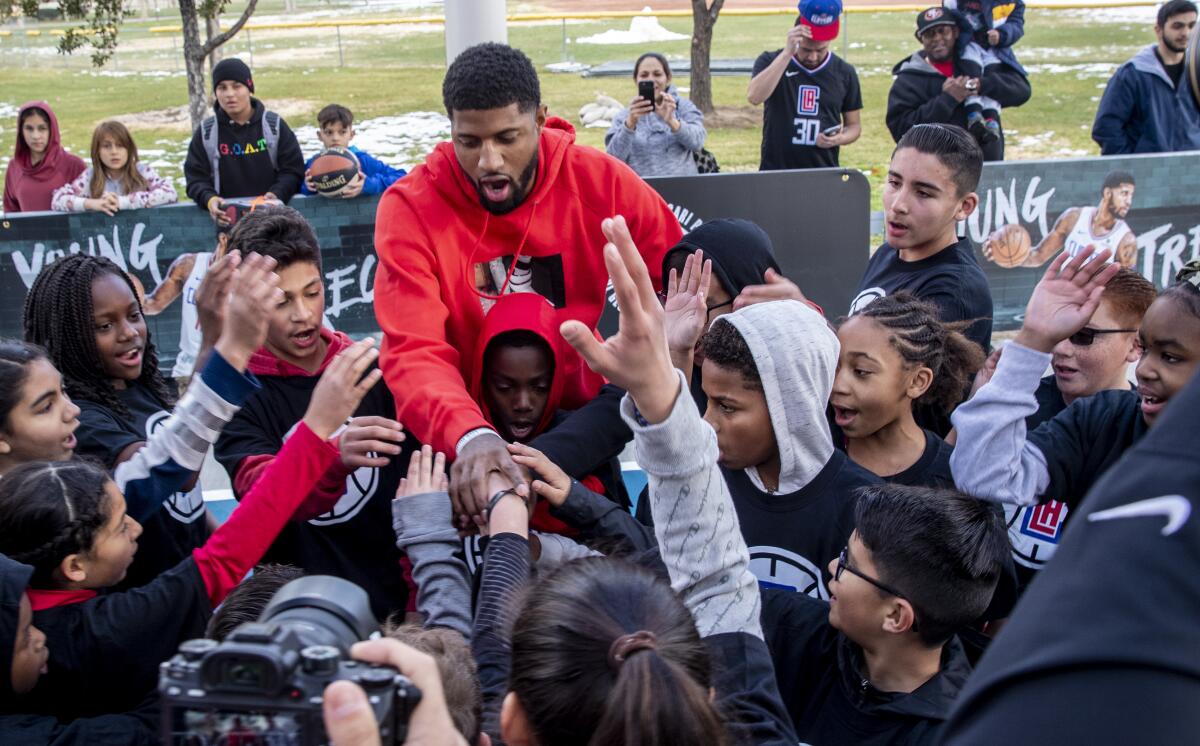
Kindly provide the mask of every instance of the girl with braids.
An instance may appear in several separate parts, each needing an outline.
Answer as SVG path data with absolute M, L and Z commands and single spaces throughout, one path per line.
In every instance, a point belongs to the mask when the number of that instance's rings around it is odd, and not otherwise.
M 49 654 L 48 669 L 31 692 L 17 703 L 21 711 L 70 718 L 125 711 L 137 706 L 156 686 L 158 664 L 171 656 L 182 641 L 203 636 L 212 610 L 252 569 L 340 452 L 329 440 L 382 374 L 376 369 L 367 372 L 378 356 L 370 338 L 351 346 L 330 365 L 316 387 L 307 413 L 281 451 L 227 521 L 203 545 L 147 585 L 128 591 L 110 591 L 125 576 L 137 552 L 141 525 L 130 516 L 125 496 L 104 470 L 85 461 L 30 462 L 13 469 L 0 480 L 0 553 L 32 567 L 29 594 L 35 627 L 45 633 Z
M 878 299 L 839 325 L 838 336 L 841 348 L 830 401 L 836 424 L 843 436 L 834 439 L 853 461 L 890 482 L 914 486 L 953 487 L 949 466 L 950 448 L 938 435 L 917 425 L 913 407 L 924 404 L 945 417 L 954 409 L 974 374 L 984 362 L 983 351 L 962 333 L 971 322 L 941 323 L 938 308 L 904 291 Z

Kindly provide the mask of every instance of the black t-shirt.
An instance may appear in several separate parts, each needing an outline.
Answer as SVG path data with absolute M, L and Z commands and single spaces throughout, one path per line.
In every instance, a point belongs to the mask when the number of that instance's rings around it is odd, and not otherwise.
M 346 478 L 346 491 L 331 511 L 304 522 L 290 521 L 261 561 L 296 565 L 311 574 L 326 574 L 342 577 L 362 586 L 370 598 L 373 610 L 380 620 L 407 607 L 408 590 L 392 525 L 391 503 L 414 450 L 421 446 L 409 432 L 399 455 L 393 457 L 388 467 L 359 469 Z M 215 446 L 215 455 L 233 480 L 242 461 L 249 456 L 275 455 L 303 417 L 319 376 L 275 376 L 258 374 L 261 386 L 223 431 Z M 394 398 L 382 380 L 364 398 L 354 416 L 379 416 L 396 419 Z
M 939 308 L 943 322 L 974 321 L 966 332 L 966 336 L 980 345 L 985 352 L 989 350 L 992 331 L 993 305 L 991 291 L 986 277 L 978 263 L 969 239 L 964 238 L 927 258 L 912 262 L 901 261 L 897 250 L 885 243 L 872 255 L 850 308 L 850 314 L 856 313 L 878 298 L 906 289 L 919 299 L 932 303 Z
M 926 444 L 924 451 L 918 461 L 900 473 L 884 478 L 887 482 L 896 484 L 937 488 L 954 488 L 954 482 L 950 467 L 950 456 L 953 448 L 936 434 L 928 430 L 924 430 Z
M 845 546 L 853 529 L 853 514 L 857 488 L 880 483 L 880 479 L 847 458 L 843 452 L 835 449 L 825 467 L 805 486 L 792 494 L 772 494 L 760 491 L 744 470 L 722 469 L 737 512 L 741 530 L 750 551 L 750 568 L 763 588 L 779 588 L 828 599 L 828 564 Z
M 1158 49 L 1154 49 L 1156 57 L 1166 73 L 1172 81 L 1175 88 L 1178 88 L 1183 72 L 1185 61 L 1183 60 L 1175 64 L 1167 64 L 1163 61 Z
M 171 495 L 154 515 L 143 523 L 143 532 L 138 541 L 138 552 L 124 580 L 117 587 L 122 589 L 141 587 L 189 556 L 192 550 L 203 545 L 208 537 L 207 514 L 198 478 L 192 490 Z M 144 441 L 167 421 L 170 415 L 144 385 L 135 381 L 117 393 L 117 397 L 130 413 L 130 420 L 100 404 L 84 400 L 75 401 L 81 410 L 79 427 L 76 433 L 78 454 L 96 459 L 111 471 L 116 468 L 118 456 L 131 444 Z
M 843 124 L 843 113 L 862 109 L 862 97 L 858 78 L 854 67 L 831 52 L 824 63 L 816 70 L 808 70 L 792 58 L 783 76 L 764 104 L 760 170 L 802 169 L 838 166 L 839 148 L 821 148 L 816 145 L 817 135 L 828 128 Z M 782 50 L 762 52 L 754 64 L 753 75 L 757 75 L 767 68 Z

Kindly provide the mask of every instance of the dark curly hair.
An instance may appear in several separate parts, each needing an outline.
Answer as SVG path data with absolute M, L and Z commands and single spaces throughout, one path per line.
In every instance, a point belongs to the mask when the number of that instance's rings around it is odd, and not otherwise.
M 448 68 L 442 85 L 443 101 L 448 114 L 452 114 L 455 110 L 488 110 L 502 108 L 515 102 L 522 113 L 530 112 L 541 103 L 540 84 L 535 68 L 529 58 L 519 50 L 503 44 L 489 42 L 473 46 L 463 51 Z
M 105 488 L 110 479 L 103 469 L 85 460 L 56 461 L 37 461 L 25 463 L 6 473 L 0 481 L 0 553 L 34 568 L 31 585 L 44 589 L 53 588 L 55 570 L 67 555 L 91 552 L 97 534 L 110 518 L 111 506 Z
M 763 390 L 761 378 L 752 353 L 742 336 L 732 324 L 719 317 L 701 339 L 701 349 L 704 359 L 722 368 L 738 371 L 742 376 L 744 385 L 748 388 L 759 391 Z
M 888 331 L 890 343 L 908 365 L 928 367 L 934 374 L 929 388 L 915 402 L 933 406 L 940 412 L 948 414 L 960 403 L 971 379 L 983 364 L 985 358 L 983 349 L 962 334 L 974 321 L 947 323 L 940 320 L 937 307 L 916 297 L 908 292 L 903 291 L 875 300 L 857 315 L 871 319 Z
M 34 281 L 26 298 L 24 309 L 24 340 L 47 349 L 51 361 L 63 376 L 68 393 L 72 398 L 100 404 L 126 418 L 131 417 L 104 371 L 95 339 L 92 296 L 92 282 L 105 275 L 115 275 L 125 282 L 142 312 L 140 297 L 128 274 L 108 258 L 79 253 L 65 256 L 43 268 Z M 177 400 L 159 370 L 157 355 L 148 328 L 139 380 L 164 409 L 171 409 Z

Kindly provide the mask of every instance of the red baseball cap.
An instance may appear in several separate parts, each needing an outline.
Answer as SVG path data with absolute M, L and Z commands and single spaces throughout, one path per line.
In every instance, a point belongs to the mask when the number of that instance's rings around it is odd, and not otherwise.
M 814 41 L 829 41 L 834 39 L 838 36 L 840 29 L 840 19 L 843 9 L 841 0 L 801 0 L 798 4 L 802 24 L 810 28 Z

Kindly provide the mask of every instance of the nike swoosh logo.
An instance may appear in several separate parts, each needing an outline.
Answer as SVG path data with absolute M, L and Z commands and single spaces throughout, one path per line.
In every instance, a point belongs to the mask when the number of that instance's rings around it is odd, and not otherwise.
M 1161 531 L 1161 536 L 1169 536 L 1175 533 L 1187 522 L 1192 509 L 1190 501 L 1182 495 L 1167 495 L 1147 499 L 1090 514 L 1087 519 L 1091 522 L 1142 517 L 1165 517 L 1168 521 Z
M 799 74 L 799 71 L 788 71 L 784 74 L 788 77 L 791 77 L 796 75 Z

